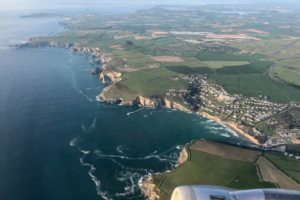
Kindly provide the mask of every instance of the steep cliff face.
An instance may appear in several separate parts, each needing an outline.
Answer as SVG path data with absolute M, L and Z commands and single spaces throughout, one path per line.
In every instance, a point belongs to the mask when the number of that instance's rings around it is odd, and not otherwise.
M 104 82 L 117 82 L 122 80 L 122 73 L 118 72 L 116 69 L 111 66 L 105 64 L 102 66 L 103 70 L 100 75 L 100 79 Z
M 191 111 L 178 103 L 177 103 L 173 101 L 172 102 L 166 99 L 164 99 L 165 103 L 165 106 L 168 108 L 172 109 L 181 110 L 187 112 L 191 112 Z
M 157 195 L 154 189 L 156 185 L 154 184 L 153 183 L 153 177 L 151 174 L 149 177 L 145 177 L 142 184 L 141 189 L 143 193 L 147 196 L 149 200 L 155 200 L 160 199 L 159 195 Z
M 101 69 L 98 67 L 97 67 L 93 70 L 92 70 L 91 74 L 93 75 L 101 73 Z
M 32 39 L 33 41 L 27 43 L 15 45 L 10 45 L 10 47 L 15 48 L 26 48 L 30 47 L 28 48 L 39 47 L 46 46 L 57 47 L 68 48 L 73 46 L 73 44 L 71 43 L 58 43 L 51 41 L 38 41 L 38 39 Z
M 143 194 L 147 196 L 149 200 L 153 200 L 164 199 L 163 196 L 161 197 L 162 194 L 158 188 L 155 189 L 156 186 L 153 181 L 155 177 L 153 177 L 153 175 L 150 175 L 149 177 L 145 177 L 142 179 L 142 183 L 141 190 L 143 193 Z M 178 162 L 179 165 L 186 161 L 188 158 L 188 154 L 187 147 L 185 147 L 182 151 L 179 158 L 177 162 Z M 161 176 L 159 175 L 155 175 L 157 179 L 157 176 Z M 158 184 L 157 182 L 156 184 Z
M 161 107 L 165 106 L 165 102 L 163 98 L 146 98 L 140 95 L 138 95 L 135 100 L 136 105 L 137 104 L 140 104 L 141 106 L 152 107 Z
M 186 147 L 184 148 L 183 149 L 177 162 L 178 162 L 179 165 L 186 161 L 188 157 L 188 153 L 186 149 Z

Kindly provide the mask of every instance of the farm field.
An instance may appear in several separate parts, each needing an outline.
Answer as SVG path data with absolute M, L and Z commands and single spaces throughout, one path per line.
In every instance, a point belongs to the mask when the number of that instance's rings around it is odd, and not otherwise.
M 279 82 L 273 82 L 267 78 L 264 74 L 259 74 L 255 75 L 253 74 L 249 75 L 242 74 L 238 75 L 210 75 L 208 80 L 210 83 L 214 83 L 225 86 L 229 93 L 234 94 L 242 94 L 248 96 L 258 97 L 258 95 L 267 95 L 271 101 L 278 102 L 288 102 L 292 100 L 299 101 L 300 95 L 300 91 L 294 90 L 290 90 L 289 86 L 286 86 Z
M 194 144 L 190 146 L 190 149 L 208 153 L 222 157 L 230 159 L 245 161 L 250 162 L 254 162 L 257 156 L 263 154 L 261 153 L 263 152 L 254 150 L 246 149 L 241 148 L 225 144 L 206 140 L 202 141 L 198 141 L 194 143 Z
M 230 66 L 224 67 L 220 69 L 218 69 L 216 70 L 217 74 L 260 74 L 264 73 L 260 70 L 255 68 L 248 64 L 247 65 L 235 66 Z
M 258 61 L 256 62 L 252 62 L 251 65 L 256 68 L 258 68 L 264 71 L 267 71 L 271 66 L 275 64 L 275 62 L 265 61 Z
M 293 158 L 288 157 L 282 154 L 271 152 L 266 152 L 262 155 L 265 157 L 280 170 L 284 172 L 286 174 L 291 177 L 299 183 L 300 183 L 300 170 L 299 172 L 300 166 L 300 161 Z
M 165 66 L 168 70 L 173 71 L 180 74 L 192 75 L 201 74 L 206 74 L 210 73 L 209 74 L 213 73 L 213 74 L 215 73 L 214 70 L 209 69 L 211 68 L 205 67 L 201 67 L 193 68 L 185 66 Z
M 123 76 L 126 80 L 121 81 L 121 83 L 129 89 L 135 92 L 151 96 L 154 95 L 159 95 L 167 93 L 170 89 L 186 89 L 189 87 L 189 83 L 184 80 L 172 80 L 171 77 L 175 77 L 180 75 L 167 69 L 163 67 L 159 68 L 146 70 L 127 73 L 126 72 Z
M 262 54 L 248 55 L 241 55 L 233 54 L 217 53 L 203 52 L 205 53 L 200 53 L 195 57 L 201 61 L 258 61 L 266 57 L 267 56 Z
M 258 166 L 262 176 L 262 179 L 265 181 L 274 182 L 278 184 L 282 189 L 289 189 L 300 190 L 300 185 L 278 169 L 270 162 L 264 157 L 260 156 L 259 157 L 256 163 L 257 163 Z
M 292 39 L 279 39 L 281 40 L 275 39 L 266 39 L 268 40 L 251 41 L 247 41 L 240 43 L 230 44 L 229 46 L 234 48 L 241 49 L 254 52 L 261 54 L 269 55 L 273 53 L 287 45 L 293 41 Z
M 288 60 L 283 60 L 281 61 L 275 66 L 271 69 L 270 68 L 269 74 L 272 79 L 280 81 L 281 80 L 285 81 L 285 82 L 299 86 L 300 89 L 300 59 L 286 59 Z
M 174 188 L 181 185 L 191 185 L 196 184 L 221 186 L 228 187 L 228 186 L 239 189 L 266 188 L 277 188 L 273 183 L 261 182 L 257 173 L 257 169 L 251 158 L 251 162 L 223 158 L 223 157 L 200 151 L 196 150 L 190 148 L 190 160 L 184 164 L 176 168 L 171 172 L 166 175 L 164 179 L 160 182 L 159 189 L 166 193 L 170 197 Z M 217 153 L 215 148 L 211 149 Z M 223 149 L 220 146 L 219 150 Z M 240 155 L 236 156 L 240 158 Z M 200 143 L 203 141 L 199 141 Z

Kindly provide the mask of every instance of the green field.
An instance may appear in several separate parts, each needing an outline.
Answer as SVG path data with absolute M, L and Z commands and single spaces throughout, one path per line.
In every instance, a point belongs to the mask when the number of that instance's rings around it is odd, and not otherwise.
M 286 146 L 286 150 L 291 153 L 296 153 L 300 154 L 300 144 L 287 144 Z
M 175 77 L 179 75 L 178 74 L 167 69 L 163 67 L 158 68 L 146 70 L 127 73 L 123 75 L 126 80 L 121 81 L 121 83 L 129 89 L 135 92 L 151 96 L 154 95 L 159 95 L 167 93 L 170 89 L 186 89 L 189 87 L 189 83 L 188 83 L 184 80 L 172 80 L 171 77 Z
M 275 62 L 265 61 L 258 61 L 256 62 L 252 62 L 251 64 L 252 66 L 260 69 L 264 71 L 266 71 L 272 66 L 276 63 Z
M 278 153 L 270 152 L 266 152 L 262 155 L 265 157 L 279 169 L 289 176 L 291 177 L 299 183 L 300 183 L 300 161 L 295 159 L 296 158 L 291 158 L 282 154 Z
M 249 65 L 234 66 L 230 66 L 224 67 L 220 69 L 218 69 L 216 70 L 217 74 L 259 74 L 263 73 L 262 71 L 252 67 L 252 66 L 248 64 Z
M 236 188 L 239 189 L 266 188 L 277 188 L 273 183 L 261 182 L 257 174 L 257 170 L 255 164 L 250 162 L 227 159 L 214 155 L 195 150 L 190 150 L 190 160 L 184 164 L 174 170 L 170 173 L 162 180 L 160 184 L 159 189 L 163 191 L 170 196 L 175 188 L 182 185 L 191 185 L 195 184 L 206 185 L 212 185 Z
M 288 83 L 293 84 L 299 87 L 300 89 L 300 63 L 300 59 L 286 59 L 279 62 L 279 63 L 272 68 L 270 69 L 269 73 L 270 77 L 274 79 L 274 80 L 287 82 Z M 298 52 L 299 50 L 297 49 L 293 49 Z
M 207 67 L 201 67 L 193 68 L 185 66 L 165 66 L 166 68 L 170 70 L 181 74 L 192 75 L 201 74 L 205 74 L 210 73 L 208 74 L 213 74 L 215 73 L 214 70 L 211 69 Z
M 300 101 L 300 91 L 295 90 L 278 82 L 273 82 L 267 78 L 264 74 L 259 74 L 255 75 L 253 74 L 249 75 L 245 74 L 238 75 L 209 75 L 208 81 L 211 83 L 216 83 L 225 86 L 229 93 L 234 94 L 242 94 L 247 96 L 258 97 L 258 95 L 267 95 L 271 101 L 278 102 L 288 102 L 292 100 L 296 101 Z
M 259 130 L 263 132 L 264 134 L 264 135 L 268 136 L 277 135 L 276 131 L 274 130 L 269 129 L 267 125 L 269 124 L 266 122 L 260 122 L 258 125 Z
M 247 55 L 229 54 L 221 53 L 203 52 L 205 53 L 200 53 L 195 57 L 201 61 L 258 61 L 266 57 L 266 55 L 260 54 L 251 55 Z

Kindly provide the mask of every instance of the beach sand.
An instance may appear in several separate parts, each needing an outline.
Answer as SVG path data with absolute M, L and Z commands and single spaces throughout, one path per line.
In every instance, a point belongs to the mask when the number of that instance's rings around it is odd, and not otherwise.
M 203 115 L 208 118 L 216 121 L 221 122 L 224 124 L 233 131 L 237 133 L 240 137 L 249 141 L 254 144 L 259 145 L 260 145 L 260 144 L 257 139 L 256 139 L 252 136 L 251 136 L 243 131 L 243 130 L 240 129 L 236 123 L 232 122 L 225 122 L 223 121 L 219 118 L 215 116 L 210 115 L 207 113 L 203 112 L 199 112 L 199 114 Z

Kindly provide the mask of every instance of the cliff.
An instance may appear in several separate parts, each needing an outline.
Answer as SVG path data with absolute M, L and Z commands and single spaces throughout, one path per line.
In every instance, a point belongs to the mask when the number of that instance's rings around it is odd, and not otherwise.
M 97 67 L 93 70 L 92 70 L 91 74 L 93 75 L 101 73 L 101 71 L 99 67 Z
M 38 39 L 34 38 L 29 38 L 30 42 L 22 44 L 15 45 L 11 45 L 8 47 L 17 48 L 27 48 L 40 47 L 45 46 L 56 47 L 69 48 L 73 46 L 73 44 L 71 43 L 59 43 L 51 41 L 39 41 Z
M 186 161 L 188 158 L 188 151 L 185 149 L 188 147 L 183 148 L 183 149 L 177 162 L 178 162 L 179 165 Z
M 98 96 L 99 100 L 108 102 L 113 103 L 119 103 L 123 105 L 139 105 L 147 107 L 166 107 L 172 109 L 181 110 L 186 112 L 190 112 L 192 111 L 183 106 L 178 102 L 168 99 L 164 95 L 158 96 L 154 96 L 148 97 L 150 96 L 140 94 L 136 92 L 130 90 L 120 83 L 116 82 L 111 85 L 103 89 L 102 93 Z
M 142 183 L 141 190 L 144 195 L 147 196 L 149 200 L 164 200 L 169 199 L 164 193 L 160 191 L 160 189 L 155 186 L 158 186 L 160 183 L 168 173 L 168 172 L 160 174 L 152 175 L 143 178 Z M 187 160 L 189 155 L 188 154 L 187 147 L 183 148 L 183 149 L 177 162 L 178 162 L 179 166 L 181 164 Z
M 151 174 L 149 177 L 143 179 L 141 189 L 142 193 L 147 196 L 149 200 L 153 200 L 160 199 L 160 196 L 155 192 L 155 188 L 157 186 L 154 184 L 153 177 Z
M 103 70 L 100 75 L 100 79 L 104 82 L 117 82 L 122 80 L 122 73 L 121 73 L 111 66 L 105 64 L 102 66 Z

